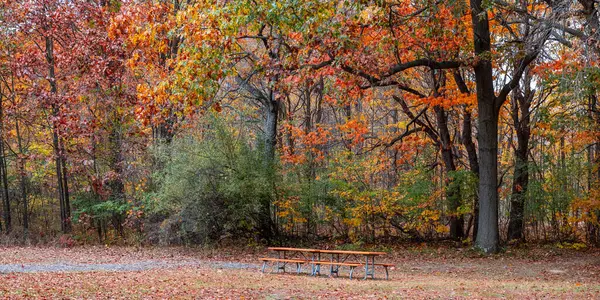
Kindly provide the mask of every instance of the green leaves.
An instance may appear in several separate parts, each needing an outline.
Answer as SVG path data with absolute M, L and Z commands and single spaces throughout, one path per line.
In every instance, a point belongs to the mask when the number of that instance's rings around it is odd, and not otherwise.
M 102 201 L 96 198 L 95 195 L 88 193 L 82 193 L 77 195 L 73 202 L 74 209 L 73 216 L 73 221 L 77 222 L 80 221 L 82 216 L 86 215 L 94 219 L 107 220 L 113 217 L 123 217 L 128 210 L 131 209 L 131 205 L 125 202 L 117 200 L 110 200 Z

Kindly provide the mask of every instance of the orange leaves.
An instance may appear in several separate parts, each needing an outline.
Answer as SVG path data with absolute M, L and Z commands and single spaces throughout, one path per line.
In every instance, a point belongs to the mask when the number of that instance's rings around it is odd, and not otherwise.
M 453 95 L 438 97 L 431 96 L 424 98 L 418 98 L 420 102 L 427 105 L 431 107 L 438 106 L 445 108 L 451 108 L 456 106 L 465 105 L 473 106 L 476 102 L 476 95 L 474 94 L 467 95 L 461 94 L 455 94 Z
M 350 140 L 355 146 L 361 143 L 365 140 L 365 136 L 369 131 L 366 121 L 367 120 L 363 117 L 356 118 L 350 119 L 345 123 L 337 127 L 344 135 L 345 139 Z
M 303 38 L 303 34 L 300 32 L 293 31 L 288 34 L 288 37 L 297 43 L 299 43 L 301 42 Z
M 294 148 L 287 146 L 282 146 L 282 153 L 281 158 L 283 162 L 298 165 L 306 162 L 308 158 L 308 154 L 314 161 L 319 162 L 324 161 L 324 154 L 321 146 L 325 145 L 330 140 L 331 132 L 319 126 L 313 131 L 308 132 L 298 127 L 286 123 L 283 127 L 283 132 L 287 134 L 290 139 L 293 140 Z

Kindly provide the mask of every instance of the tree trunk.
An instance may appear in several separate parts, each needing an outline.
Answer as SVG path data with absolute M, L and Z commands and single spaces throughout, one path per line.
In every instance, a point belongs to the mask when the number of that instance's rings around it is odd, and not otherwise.
M 24 150 L 23 146 L 18 118 L 15 122 L 15 128 L 16 132 L 18 149 L 19 149 L 19 154 L 17 158 L 17 163 L 20 179 L 21 198 L 23 205 L 23 226 L 25 234 L 25 237 L 27 237 L 29 226 L 28 214 L 29 212 L 28 204 L 27 185 L 27 176 L 25 172 Z
M 55 158 L 55 164 L 57 179 L 57 186 L 60 206 L 61 226 L 61 231 L 65 233 L 70 232 L 71 228 L 70 219 L 70 211 L 68 195 L 68 190 L 66 185 L 67 179 L 64 173 L 66 167 L 63 161 L 63 155 L 64 155 L 58 131 L 59 129 L 56 120 L 52 120 L 52 133 Z M 45 37 L 46 54 L 46 60 L 48 64 L 48 80 L 51 88 L 51 92 L 54 97 L 58 97 L 58 91 L 55 74 L 55 64 L 53 52 L 54 46 L 54 40 L 50 37 Z M 59 118 L 59 108 L 56 99 L 52 99 L 52 115 L 54 119 Z
M 488 16 L 482 5 L 482 0 L 470 0 L 473 29 L 474 50 L 479 59 L 474 68 L 475 74 L 479 117 L 478 122 L 478 143 L 480 160 L 479 167 L 479 198 L 480 202 L 477 238 L 476 245 L 486 253 L 493 253 L 498 251 L 499 243 L 498 218 L 498 181 L 497 177 L 498 147 L 498 123 L 499 109 L 494 92 L 492 63 L 487 56 L 491 51 L 490 33 Z
M 462 142 L 466 149 L 469 162 L 469 169 L 478 179 L 479 175 L 479 166 L 476 147 L 472 139 L 472 116 L 468 106 L 463 106 L 463 119 L 462 138 Z M 473 208 L 472 219 L 468 221 L 473 224 L 472 240 L 475 241 L 476 239 L 478 229 L 479 203 L 479 197 L 476 192 L 473 201 Z M 469 95 L 470 91 L 458 70 L 454 70 L 453 75 L 457 86 L 461 93 Z
M 275 152 L 277 140 L 278 116 L 279 109 L 279 105 L 278 101 L 274 100 L 271 91 L 271 94 L 268 105 L 264 108 L 266 120 L 265 118 L 264 130 L 265 134 L 264 139 L 265 162 L 271 167 L 274 162 L 275 156 Z
M 464 108 L 463 117 L 463 134 L 462 139 L 468 155 L 470 171 L 479 179 L 479 166 L 476 147 L 472 139 L 472 127 L 471 114 L 466 107 Z M 473 225 L 472 240 L 476 242 L 476 238 L 478 230 L 479 214 L 479 197 L 478 193 L 475 193 L 473 201 L 473 214 L 472 212 Z
M 493 253 L 498 251 L 499 242 L 498 219 L 498 182 L 497 178 L 498 132 L 498 113 L 494 106 L 482 101 L 479 105 L 479 135 L 478 139 L 479 147 L 480 164 L 479 195 L 480 200 L 478 230 L 476 243 L 485 253 Z
M 61 161 L 62 173 L 63 195 L 65 207 L 66 232 L 70 232 L 72 230 L 71 215 L 70 196 L 68 184 L 68 177 L 66 155 L 66 150 L 64 146 L 64 143 L 62 139 L 59 139 L 59 145 L 61 146 L 60 153 L 62 153 Z
M 444 169 L 446 176 L 445 184 L 446 188 L 446 200 L 448 204 L 450 224 L 450 237 L 457 240 L 464 237 L 464 218 L 459 214 L 458 210 L 461 204 L 461 194 L 459 185 L 454 184 L 451 172 L 457 171 L 452 150 L 453 147 L 448 126 L 448 120 L 446 112 L 441 106 L 434 106 L 433 109 L 435 114 L 439 138 L 436 142 L 440 148 L 444 165 Z M 445 72 L 441 71 L 431 70 L 431 77 L 433 85 L 433 93 L 435 97 L 440 97 L 444 91 L 440 92 L 440 88 L 445 88 L 446 82 Z
M 7 170 L 6 163 L 5 151 L 4 142 L 4 115 L 3 96 L 0 92 L 0 172 L 2 191 L 1 196 L 2 194 L 4 224 L 6 233 L 11 232 L 12 222 L 11 209 L 10 204 L 10 200 L 8 190 Z
M 528 85 L 529 83 L 526 77 L 525 94 L 518 88 L 513 91 L 512 108 L 512 116 L 517 136 L 517 146 L 515 150 L 515 162 L 514 179 L 513 179 L 510 211 L 507 240 L 522 240 L 524 237 L 524 218 L 525 200 L 529 179 L 528 156 L 530 133 L 530 115 L 529 111 L 532 97 Z
M 275 191 L 275 176 L 274 172 L 275 164 L 275 152 L 277 140 L 278 119 L 279 109 L 279 102 L 274 99 L 273 91 L 271 89 L 267 104 L 264 108 L 265 113 L 264 134 L 264 156 L 265 170 L 272 183 L 274 193 Z M 275 232 L 271 216 L 271 198 L 266 198 L 261 200 L 261 208 L 259 224 L 261 235 L 265 238 L 269 239 L 273 237 Z
M 441 152 L 446 174 L 446 196 L 448 203 L 450 218 L 450 237 L 454 239 L 460 239 L 464 237 L 464 221 L 463 217 L 458 215 L 458 209 L 461 205 L 460 201 L 461 199 L 459 186 L 453 184 L 450 173 L 456 171 L 456 167 L 453 156 L 449 130 L 447 124 L 447 118 L 445 110 L 437 105 L 434 109 L 436 117 L 440 138 Z
M 66 211 L 66 207 L 63 188 L 64 183 L 62 173 L 62 162 L 59 141 L 59 137 L 57 131 L 56 125 L 53 125 L 53 129 L 52 134 L 55 159 L 55 166 L 57 181 L 57 186 L 59 202 L 61 223 L 61 231 L 64 233 L 68 232 Z M 55 115 L 57 110 L 58 109 L 53 109 Z

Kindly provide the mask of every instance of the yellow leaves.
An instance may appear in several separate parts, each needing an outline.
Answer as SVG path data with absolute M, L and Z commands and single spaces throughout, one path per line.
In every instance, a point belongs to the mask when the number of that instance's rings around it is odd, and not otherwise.
M 295 226 L 307 222 L 306 218 L 302 217 L 300 210 L 301 199 L 297 196 L 292 196 L 277 200 L 274 204 L 277 208 L 277 215 L 286 230 L 291 230 Z
M 434 222 L 439 221 L 440 217 L 440 212 L 427 209 L 426 209 L 421 212 L 421 217 L 423 221 L 427 222 L 434 221 Z
M 359 16 L 360 21 L 363 23 L 368 23 L 372 21 L 375 17 L 381 15 L 382 10 L 379 6 L 371 5 L 362 10 Z
M 577 242 L 573 243 L 565 242 L 560 242 L 556 244 L 556 247 L 560 249 L 571 249 L 579 251 L 579 250 L 586 249 L 587 247 L 587 245 L 583 243 Z M 580 283 L 576 283 L 576 286 L 580 286 L 581 285 Z
M 450 231 L 449 230 L 448 226 L 446 226 L 442 224 L 439 224 L 435 225 L 435 230 L 437 233 L 446 234 Z

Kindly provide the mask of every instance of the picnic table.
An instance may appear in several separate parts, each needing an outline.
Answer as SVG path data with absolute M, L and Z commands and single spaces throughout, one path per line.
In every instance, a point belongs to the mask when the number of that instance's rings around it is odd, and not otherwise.
M 276 258 L 273 257 L 261 258 L 263 265 L 262 269 L 263 273 L 268 262 L 272 262 L 277 264 L 277 272 L 282 269 L 285 273 L 285 266 L 289 264 L 296 264 L 296 272 L 300 273 L 303 264 L 311 264 L 311 276 L 321 275 L 321 265 L 330 265 L 330 272 L 329 276 L 335 275 L 339 276 L 340 267 L 347 266 L 350 268 L 350 279 L 351 279 L 355 268 L 364 266 L 365 273 L 364 280 L 370 276 L 373 280 L 375 277 L 375 266 L 385 267 L 386 279 L 389 279 L 388 267 L 394 266 L 393 264 L 383 263 L 376 263 L 375 259 L 386 254 L 385 252 L 361 251 L 333 250 L 281 247 L 270 247 L 267 249 L 278 254 Z M 349 262 L 348 259 L 357 259 L 357 262 Z

